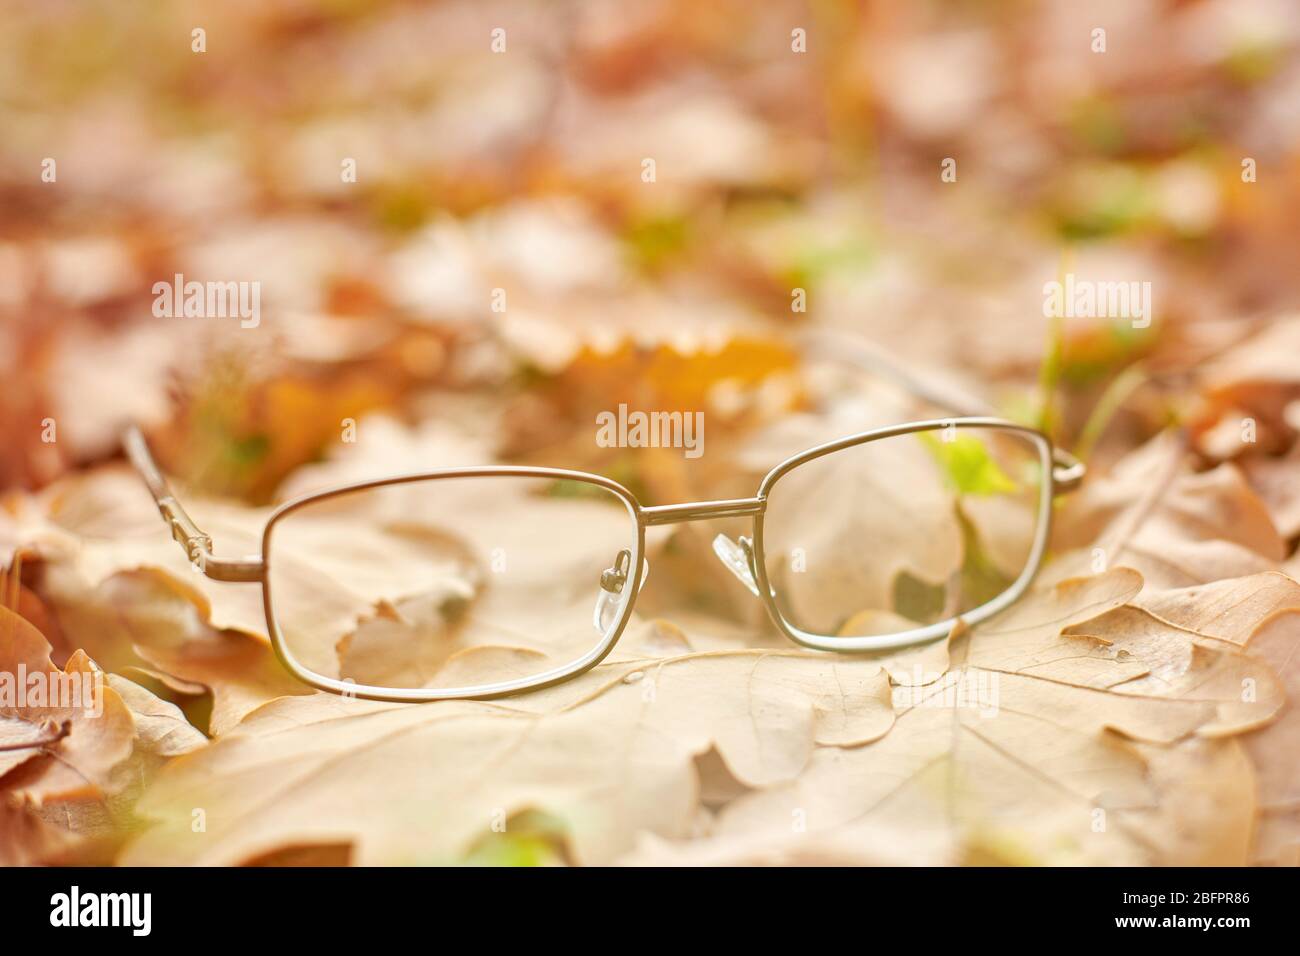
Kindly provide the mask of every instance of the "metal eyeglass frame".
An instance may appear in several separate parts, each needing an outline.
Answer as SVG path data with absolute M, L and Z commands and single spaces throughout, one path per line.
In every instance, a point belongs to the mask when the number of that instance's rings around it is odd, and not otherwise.
M 627 488 L 606 477 L 584 472 L 541 467 L 503 466 L 445 469 L 350 484 L 288 501 L 271 514 L 263 531 L 260 558 L 230 561 L 214 557 L 211 537 L 197 527 L 171 491 L 138 428 L 128 427 L 123 440 L 127 455 L 149 489 L 162 516 L 189 559 L 209 578 L 223 582 L 261 584 L 268 635 L 277 658 L 298 680 L 319 689 L 357 698 L 399 702 L 495 698 L 547 687 L 576 676 L 599 664 L 611 652 L 629 621 L 646 573 L 645 534 L 647 527 L 730 517 L 752 517 L 752 538 L 739 537 L 737 545 L 720 535 L 714 546 L 719 557 L 765 605 L 772 621 L 787 638 L 805 647 L 832 652 L 885 650 L 931 641 L 946 636 L 959 619 L 970 625 L 994 615 L 1021 597 L 1039 570 L 1050 532 L 1053 497 L 1079 487 L 1086 467 L 1065 451 L 1053 447 L 1047 435 L 1036 429 L 991 416 L 967 416 L 914 422 L 865 431 L 806 450 L 783 461 L 765 475 L 754 497 L 644 507 Z M 628 507 L 637 527 L 636 553 L 630 559 L 631 581 L 618 581 L 624 595 L 617 617 L 595 648 L 575 661 L 530 677 L 466 687 L 404 689 L 358 684 L 321 675 L 302 667 L 288 648 L 274 612 L 270 579 L 272 531 L 283 518 L 302 508 L 338 496 L 381 487 L 433 480 L 497 476 L 545 478 L 589 483 L 610 491 Z M 763 525 L 769 493 L 781 477 L 804 463 L 841 450 L 890 437 L 953 428 L 995 429 L 1021 434 L 1037 448 L 1044 477 L 1040 492 L 1038 525 L 1026 566 L 1014 583 L 999 596 L 965 613 L 937 623 L 893 634 L 849 638 L 811 634 L 789 624 L 779 610 L 766 570 Z M 936 402 L 934 391 L 886 365 L 880 367 L 915 394 Z M 870 365 L 861 353 L 850 356 L 856 364 Z

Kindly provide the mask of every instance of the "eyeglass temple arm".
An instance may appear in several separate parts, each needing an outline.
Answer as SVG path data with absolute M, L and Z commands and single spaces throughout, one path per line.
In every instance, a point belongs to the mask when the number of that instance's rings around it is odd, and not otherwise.
M 262 577 L 262 565 L 260 561 L 229 561 L 218 559 L 213 555 L 211 537 L 199 529 L 175 497 L 160 470 L 140 430 L 130 425 L 123 434 L 123 444 L 128 458 L 147 486 L 163 519 L 168 525 L 174 539 L 180 544 L 189 560 L 211 579 L 228 582 L 247 582 L 260 581 Z
M 888 379 L 914 396 L 963 416 L 982 417 L 992 414 L 992 409 L 975 399 L 954 389 L 926 381 L 906 369 L 879 349 L 857 337 L 823 331 L 807 334 L 802 341 L 805 352 L 811 356 L 843 362 Z M 1064 449 L 1052 446 L 1054 492 L 1066 493 L 1079 488 L 1086 473 L 1086 465 Z

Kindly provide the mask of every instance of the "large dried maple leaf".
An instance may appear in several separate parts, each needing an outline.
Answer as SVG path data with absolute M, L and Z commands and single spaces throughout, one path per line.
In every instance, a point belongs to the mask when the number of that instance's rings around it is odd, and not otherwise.
M 1254 724 L 1184 679 L 1129 694 L 1123 687 L 1153 673 L 1178 677 L 1167 650 L 1139 640 L 1118 655 L 1063 654 L 1064 645 L 1103 646 L 1099 637 L 1061 638 L 1062 629 L 1114 616 L 1142 587 L 1136 572 L 1118 571 L 1041 592 L 1012 614 L 953 643 L 959 657 L 951 670 L 893 690 L 880 663 L 860 658 L 751 650 L 633 660 L 604 665 L 579 680 L 506 704 L 477 702 L 414 706 L 365 704 L 320 696 L 277 701 L 259 710 L 214 746 L 171 764 L 140 805 L 159 824 L 128 847 L 127 863 L 236 863 L 289 846 L 349 843 L 358 863 L 449 861 L 460 858 L 498 822 L 534 810 L 561 820 L 575 862 L 607 862 L 632 851 L 641 833 L 681 842 L 699 834 L 697 759 L 715 748 L 743 793 L 723 808 L 710 838 L 723 856 L 731 839 L 750 849 L 773 840 L 799 860 L 841 828 L 887 829 L 925 842 L 935 859 L 988 859 L 1046 862 L 1243 862 L 1255 810 L 1249 761 L 1227 733 Z M 188 824 L 193 807 L 204 807 L 209 829 L 195 835 Z M 866 838 L 840 845 L 841 861 L 858 846 L 872 862 Z M 1268 693 L 1258 706 L 1262 720 L 1276 709 L 1277 696 Z M 1238 651 L 1224 650 L 1235 668 L 1251 666 Z M 1259 663 L 1259 680 L 1272 680 L 1267 666 Z M 1201 839 L 1185 839 L 1191 826 L 1200 827 Z M 1187 653 L 1183 677 L 1197 662 Z
M 1199 699 L 1177 684 L 1149 694 L 1123 693 L 1124 684 L 1163 666 L 1164 651 L 1139 643 L 1119 654 L 1095 653 L 1089 646 L 1096 640 L 1064 637 L 1061 631 L 1112 619 L 1140 589 L 1140 577 L 1128 570 L 1088 579 L 1068 581 L 1036 596 L 954 646 L 955 666 L 944 680 L 909 690 L 889 735 L 865 747 L 820 749 L 808 769 L 795 783 L 744 796 L 723 811 L 715 836 L 720 848 L 745 845 L 755 832 L 789 826 L 795 818 L 812 833 L 867 826 L 948 841 L 950 860 L 1057 863 L 1244 862 L 1254 810 L 1249 765 L 1235 742 L 1197 737 L 1218 719 L 1217 702 Z M 1182 836 L 1191 823 L 1201 827 L 1201 839 L 1189 846 Z
M 161 823 L 134 842 L 123 859 L 128 863 L 236 863 L 289 845 L 350 842 L 356 863 L 445 863 L 462 857 L 474 842 L 516 813 L 540 809 L 565 821 L 572 858 L 583 863 L 606 863 L 630 847 L 636 833 L 647 830 L 681 838 L 691 833 L 698 797 L 693 759 L 715 747 L 737 779 L 756 788 L 795 778 L 817 746 L 850 746 L 882 736 L 892 723 L 887 680 L 876 663 L 790 652 L 742 651 L 621 662 L 508 706 L 489 702 L 450 702 L 431 707 L 365 703 L 324 695 L 275 701 L 260 710 L 206 751 L 174 762 L 139 807 Z M 194 807 L 205 809 L 207 832 L 193 834 L 189 821 Z

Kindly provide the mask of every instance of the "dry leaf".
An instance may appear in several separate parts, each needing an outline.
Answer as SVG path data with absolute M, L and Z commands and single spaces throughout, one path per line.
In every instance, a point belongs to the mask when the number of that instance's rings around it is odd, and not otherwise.
M 1262 331 L 1200 370 L 1205 407 L 1201 410 L 1195 434 L 1208 452 L 1223 451 L 1207 441 L 1215 425 L 1222 423 L 1229 437 L 1227 448 L 1229 455 L 1244 452 L 1242 424 L 1247 419 L 1255 429 L 1250 443 L 1266 450 L 1283 450 L 1295 440 L 1295 428 L 1285 420 L 1287 406 L 1300 397 L 1300 374 L 1294 358 L 1300 351 L 1300 317 L 1288 316 L 1269 323 Z
M 1283 573 L 1267 572 L 1262 574 L 1221 580 L 1207 584 L 1178 589 L 1145 589 L 1136 603 L 1157 617 L 1184 628 L 1244 647 L 1255 627 L 1278 611 L 1300 607 L 1300 584 Z
M 207 738 L 189 723 L 176 705 L 160 699 L 138 684 L 114 674 L 108 674 L 106 683 L 118 694 L 131 712 L 136 733 L 135 751 L 166 758 L 188 753 L 207 745 Z
M 954 857 L 977 862 L 1238 862 L 1245 861 L 1254 809 L 1250 771 L 1235 740 L 1209 740 L 1191 735 L 1216 726 L 1218 703 L 1183 698 L 1195 686 L 1170 687 L 1166 698 L 1105 692 L 1099 675 L 1105 667 L 1129 677 L 1157 670 L 1164 651 L 1156 645 L 1134 646 L 1128 662 L 1099 661 L 1089 654 L 1071 656 L 1062 629 L 1104 622 L 1142 587 L 1136 573 L 1122 569 L 1097 578 L 1068 582 L 1033 596 L 1016 609 L 970 634 L 967 657 L 940 681 L 918 688 L 895 688 L 896 723 L 884 738 L 857 748 L 820 748 L 796 782 L 744 795 L 722 810 L 712 841 L 687 851 L 687 858 L 727 853 L 798 825 L 806 828 L 810 853 L 825 836 L 864 826 L 913 835 L 930 845 L 952 844 Z M 1187 840 L 1188 828 L 1199 828 L 1200 840 Z
M 1291 609 L 1279 612 L 1269 617 L 1255 629 L 1247 645 L 1249 652 L 1275 669 L 1291 704 L 1275 723 L 1243 738 L 1242 742 L 1254 763 L 1258 777 L 1260 815 L 1253 862 L 1295 865 L 1300 854 L 1300 760 L 1300 712 L 1294 704 L 1300 697 L 1300 610 Z
M 751 650 L 607 665 L 577 680 L 520 701 L 528 710 L 493 703 L 457 702 L 430 707 L 360 703 L 325 695 L 281 700 L 265 706 L 210 748 L 172 763 L 141 805 L 141 812 L 163 821 L 132 844 L 123 860 L 129 863 L 236 862 L 287 844 L 350 841 L 356 863 L 454 861 L 491 827 L 493 817 L 537 809 L 564 819 L 575 860 L 591 863 L 609 862 L 630 848 L 635 834 L 645 830 L 679 838 L 687 833 L 697 797 L 693 758 L 715 746 L 736 778 L 753 787 L 790 779 L 804 767 L 817 744 L 855 744 L 884 735 L 892 721 L 886 678 L 873 662 Z M 208 833 L 193 835 L 187 821 L 194 805 L 207 808 Z M 370 811 L 380 799 L 384 813 Z
M 52 858 L 69 849 L 77 842 L 76 837 L 64 830 L 49 824 L 20 801 L 13 801 L 5 795 L 0 801 L 0 866 L 24 866 L 44 864 Z
M 1202 665 L 1225 681 L 1245 655 L 1192 648 L 1184 632 L 1158 621 L 1148 640 L 1133 640 L 1123 661 L 1060 652 L 1063 647 L 1102 639 L 1059 636 L 1070 625 L 1114 631 L 1142 583 L 1135 571 L 1119 570 L 1038 593 L 1017 610 L 958 643 L 970 653 L 939 681 L 895 688 L 891 708 L 885 675 L 872 660 L 757 651 L 699 654 L 605 665 L 581 679 L 507 705 L 461 702 L 424 708 L 346 702 L 322 696 L 272 702 L 211 748 L 172 764 L 142 806 L 162 822 L 127 849 L 126 863 L 236 862 L 292 844 L 353 842 L 356 862 L 455 860 L 486 830 L 490 815 L 540 811 L 563 820 L 573 857 L 578 862 L 609 861 L 631 852 L 638 832 L 683 841 L 698 830 L 695 759 L 715 749 L 741 795 L 721 807 L 712 840 L 690 850 L 659 846 L 654 855 L 668 859 L 824 858 L 830 833 L 865 827 L 862 843 L 848 836 L 837 859 L 870 860 L 868 834 L 887 830 L 925 841 L 936 857 L 1044 862 L 1239 862 L 1245 858 L 1253 811 L 1251 776 L 1235 740 L 1207 738 L 1258 725 L 1195 680 Z M 211 819 L 231 821 L 209 834 L 189 834 L 186 809 L 205 799 Z M 1155 673 L 1170 676 L 1164 686 L 1128 694 L 1123 684 Z M 383 819 L 361 812 L 375 786 L 386 793 Z M 1263 691 L 1257 714 L 1272 713 L 1277 695 Z M 805 827 L 809 839 L 787 838 L 793 822 Z M 1199 826 L 1205 839 L 1188 845 L 1183 834 Z M 454 781 L 435 768 L 458 767 Z M 1172 652 L 1159 638 L 1182 640 Z
M 17 692 L 18 674 L 40 675 L 47 697 L 69 678 L 75 678 L 79 699 L 29 703 L 16 697 L 14 702 L 0 707 L 0 742 L 11 745 L 42 738 L 49 728 L 69 722 L 69 734 L 47 748 L 0 752 L 0 771 L 6 792 L 20 799 L 38 802 L 100 796 L 110 785 L 112 769 L 131 755 L 134 725 L 130 711 L 116 692 L 102 682 L 103 672 L 81 651 L 75 652 L 61 671 L 49 658 L 50 644 L 30 623 L 6 608 L 0 606 L 0 671 L 14 683 L 10 690 Z
M 1063 639 L 1073 642 L 1080 657 L 1117 662 L 1119 672 L 1128 670 L 1123 665 L 1139 662 L 1142 669 L 1139 673 L 1116 673 L 1110 683 L 1101 684 L 1120 694 L 1210 702 L 1215 706 L 1216 718 L 1196 729 L 1199 735 L 1215 737 L 1236 734 L 1262 726 L 1272 720 L 1282 708 L 1285 696 L 1272 671 L 1255 658 L 1232 650 L 1214 650 L 1193 631 L 1175 628 L 1139 608 L 1127 606 L 1061 632 Z M 1093 681 L 1109 679 L 1103 672 L 1092 676 Z
M 1054 547 L 1079 549 L 1048 566 L 1045 580 L 1056 580 L 1105 567 L 1127 566 L 1137 569 L 1151 587 L 1178 588 L 1274 570 L 1287 552 L 1266 508 L 1235 466 L 1227 463 L 1202 474 L 1187 471 L 1181 443 L 1172 435 L 1155 440 L 1116 467 L 1111 475 L 1089 483 L 1059 513 L 1054 529 Z
M 201 605 L 196 605 L 193 592 L 164 572 L 153 570 L 124 571 L 109 578 L 95 588 L 87 589 L 78 575 L 52 568 L 47 575 L 47 595 L 72 639 L 92 652 L 109 669 L 117 673 L 148 671 L 184 694 L 212 693 L 212 709 L 207 730 L 219 736 L 259 705 L 280 696 L 310 693 L 310 689 L 288 674 L 265 641 L 233 629 L 219 630 L 206 623 Z

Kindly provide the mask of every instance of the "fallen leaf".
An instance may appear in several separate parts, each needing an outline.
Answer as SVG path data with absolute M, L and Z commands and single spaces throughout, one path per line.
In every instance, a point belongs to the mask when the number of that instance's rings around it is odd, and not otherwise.
M 1248 651 L 1275 670 L 1291 704 L 1274 723 L 1242 738 L 1242 743 L 1254 763 L 1258 779 L 1260 814 L 1253 861 L 1295 866 L 1300 848 L 1300 764 L 1295 757 L 1300 751 L 1300 713 L 1293 703 L 1300 698 L 1300 610 L 1288 609 L 1269 616 L 1255 629 L 1247 645 Z
M 1295 429 L 1284 419 L 1287 406 L 1300 397 L 1300 374 L 1293 359 L 1300 350 L 1300 317 L 1289 315 L 1268 323 L 1256 334 L 1199 370 L 1203 402 L 1193 432 L 1203 445 L 1215 426 L 1222 421 L 1236 440 L 1228 444 L 1229 455 L 1244 452 L 1242 424 L 1248 420 L 1254 429 L 1248 443 L 1265 450 L 1284 450 L 1295 440 Z M 1222 454 L 1224 450 L 1210 445 L 1207 450 Z
M 745 866 L 938 866 L 954 864 L 953 846 L 944 833 L 894 829 L 867 821 L 849 823 L 834 830 L 799 831 L 797 817 L 792 817 L 790 826 L 778 830 L 736 833 L 720 838 L 686 842 L 673 842 L 648 834 L 642 836 L 634 851 L 616 861 L 619 865 L 640 867 L 651 866 L 681 867 L 686 866 L 720 867 Z
M 208 729 L 213 735 L 221 735 L 256 707 L 280 696 L 310 693 L 311 689 L 290 676 L 264 641 L 238 630 L 213 628 L 205 619 L 202 605 L 185 583 L 159 570 L 123 571 L 108 578 L 94 588 L 86 588 L 78 573 L 53 568 L 47 573 L 45 592 L 72 640 L 90 650 L 109 670 L 122 674 L 138 669 L 156 673 L 167 683 L 187 694 L 211 692 L 212 706 Z
M 1266 572 L 1258 575 L 1227 579 L 1180 589 L 1145 589 L 1135 602 L 1153 615 L 1181 627 L 1244 647 L 1260 622 L 1285 609 L 1300 608 L 1300 584 L 1283 573 Z
M 11 800 L 7 796 L 0 800 L 0 866 L 25 866 L 45 864 L 52 858 L 72 847 L 77 842 L 76 837 L 64 830 L 50 825 L 21 802 Z
M 1105 686 L 1120 694 L 1212 702 L 1216 709 L 1216 719 L 1197 728 L 1197 733 L 1204 736 L 1224 736 L 1251 730 L 1270 722 L 1283 707 L 1284 694 L 1271 670 L 1254 657 L 1236 651 L 1211 649 L 1195 632 L 1171 626 L 1140 608 L 1126 606 L 1062 631 L 1062 638 L 1074 643 L 1080 656 L 1118 662 L 1141 661 L 1141 673 L 1119 677 Z
M 117 693 L 103 682 L 103 673 L 82 651 L 75 652 L 61 671 L 49 660 L 50 644 L 30 623 L 5 607 L 0 607 L 0 672 L 14 698 L 0 701 L 0 744 L 15 745 L 43 738 L 50 728 L 68 722 L 69 732 L 55 743 L 43 748 L 0 752 L 0 774 L 6 792 L 19 799 L 38 802 L 101 796 L 110 785 L 112 770 L 131 754 L 135 727 L 130 711 Z M 37 675 L 44 690 L 41 701 L 29 704 L 26 697 L 31 679 Z M 17 682 L 26 677 L 23 688 Z M 57 692 L 59 700 L 49 700 Z
M 207 745 L 207 738 L 189 723 L 176 705 L 160 699 L 136 683 L 114 674 L 108 674 L 106 683 L 118 694 L 131 712 L 136 732 L 135 750 L 165 758 L 188 753 Z
M 1021 605 L 956 642 L 954 665 L 943 680 L 916 687 L 895 687 L 896 722 L 887 735 L 863 746 L 819 748 L 798 780 L 742 795 L 721 810 L 712 837 L 682 852 L 688 860 L 764 842 L 796 821 L 811 834 L 834 835 L 868 825 L 883 833 L 911 833 L 928 845 L 950 845 L 954 858 L 983 863 L 1245 862 L 1255 805 L 1250 770 L 1236 739 L 1207 739 L 1201 731 L 1240 729 L 1243 723 L 1222 727 L 1221 700 L 1198 700 L 1194 681 L 1162 689 L 1163 697 L 1117 693 L 1126 680 L 1157 671 L 1169 653 L 1156 642 L 1134 645 L 1125 661 L 1100 661 L 1060 632 L 1106 622 L 1142 589 L 1137 573 L 1119 569 L 1094 578 L 1069 581 L 1030 596 Z
M 1300 470 L 1300 442 L 1296 442 L 1289 456 L 1280 459 L 1262 458 L 1247 459 L 1241 465 L 1252 487 L 1266 506 L 1280 534 L 1288 540 L 1300 539 L 1300 490 L 1295 477 Z
M 213 746 L 171 763 L 141 805 L 141 812 L 162 821 L 128 847 L 123 863 L 237 862 L 284 845 L 346 840 L 354 844 L 354 863 L 453 861 L 490 827 L 493 816 L 538 809 L 565 820 L 574 860 L 589 863 L 609 862 L 627 850 L 640 830 L 684 837 L 694 812 L 697 795 L 693 758 L 715 746 L 736 778 L 751 786 L 765 786 L 798 775 L 818 744 L 851 745 L 880 737 L 892 723 L 886 679 L 874 663 L 791 652 L 751 651 L 620 662 L 521 701 L 529 710 L 488 702 L 451 702 L 433 707 L 368 704 L 324 695 L 275 701 L 257 711 Z M 187 822 L 192 805 L 207 808 L 208 832 L 194 835 Z M 375 799 L 383 799 L 385 813 L 369 812 Z
M 1137 569 L 1152 588 L 1179 588 L 1274 570 L 1288 550 L 1266 508 L 1235 466 L 1228 463 L 1199 474 L 1188 470 L 1181 442 L 1170 435 L 1153 441 L 1096 483 L 1089 483 L 1059 512 L 1054 528 L 1054 548 L 1075 550 L 1049 564 L 1043 580 L 1054 580 L 1120 565 Z

